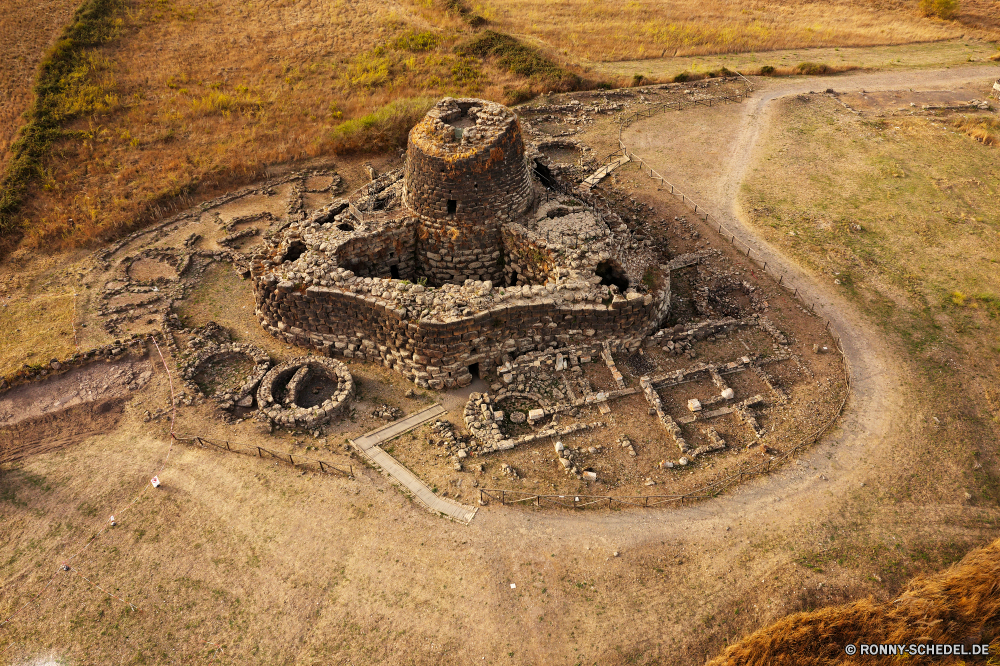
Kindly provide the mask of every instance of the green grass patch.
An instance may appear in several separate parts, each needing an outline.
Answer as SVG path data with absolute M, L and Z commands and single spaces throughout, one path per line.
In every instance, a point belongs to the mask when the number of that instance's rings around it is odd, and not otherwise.
M 331 148 L 338 153 L 386 150 L 405 146 L 409 131 L 426 113 L 437 100 L 427 97 L 396 100 L 366 115 L 340 123 L 333 130 L 330 138 Z
M 86 0 L 74 15 L 71 22 L 41 64 L 35 88 L 36 101 L 27 114 L 27 121 L 11 148 L 12 156 L 0 185 L 0 239 L 5 240 L 20 235 L 22 229 L 17 214 L 29 185 L 43 176 L 43 161 L 54 141 L 65 135 L 64 126 L 70 120 L 88 114 L 105 112 L 117 107 L 118 101 L 114 91 L 114 79 L 111 63 L 92 50 L 113 40 L 120 34 L 123 24 L 121 16 L 125 6 L 124 0 Z
M 512 36 L 486 29 L 470 40 L 457 46 L 455 50 L 462 55 L 490 59 L 501 69 L 530 79 L 558 82 L 564 89 L 577 89 L 582 83 L 579 76 L 565 69 L 533 48 L 524 44 Z

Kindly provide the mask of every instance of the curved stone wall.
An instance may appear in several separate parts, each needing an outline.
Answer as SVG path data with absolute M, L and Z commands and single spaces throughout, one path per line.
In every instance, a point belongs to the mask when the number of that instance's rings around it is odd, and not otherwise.
M 500 223 L 514 219 L 530 206 L 532 197 L 531 177 L 525 160 L 525 148 L 516 116 L 507 107 L 482 100 L 445 98 L 410 132 L 406 159 L 404 199 L 406 206 L 421 219 L 422 227 L 417 246 L 417 263 L 430 284 L 459 283 L 467 279 L 499 281 L 503 273 Z
M 578 345 L 611 338 L 626 346 L 638 346 L 644 336 L 654 331 L 670 309 L 669 286 L 654 294 L 616 295 L 610 304 L 579 303 L 555 298 L 545 287 L 535 296 L 507 301 L 469 316 L 442 321 L 405 319 L 391 304 L 377 296 L 334 287 L 297 288 L 291 283 L 265 279 L 257 283 L 258 314 L 266 330 L 292 344 L 367 361 L 380 362 L 424 388 L 441 389 L 467 385 L 472 379 L 469 367 L 478 363 L 482 372 L 503 363 L 503 354 L 517 355 L 530 351 Z
M 262 378 L 257 394 L 258 408 L 277 424 L 288 427 L 314 427 L 340 416 L 351 400 L 354 390 L 353 378 L 345 365 L 331 358 L 309 356 L 296 358 L 274 367 Z M 300 394 L 311 373 L 319 373 L 336 385 L 331 397 L 315 407 L 300 407 Z M 284 395 L 280 403 L 277 398 L 278 386 Z

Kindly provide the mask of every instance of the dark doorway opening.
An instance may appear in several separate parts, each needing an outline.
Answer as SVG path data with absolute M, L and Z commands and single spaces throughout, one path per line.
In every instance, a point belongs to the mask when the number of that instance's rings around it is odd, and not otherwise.
M 349 232 L 354 230 L 353 226 L 345 222 L 337 225 L 337 228 L 340 230 Z
M 395 264 L 390 266 L 390 275 L 392 279 L 400 279 L 399 267 Z
M 294 261 L 301 257 L 305 252 L 307 248 L 304 242 L 296 240 L 291 243 L 283 257 L 283 261 Z
M 556 185 L 556 181 L 549 168 L 549 167 L 535 159 L 534 164 L 534 170 L 541 183 L 548 189 L 555 189 Z
M 629 286 L 629 281 L 619 265 L 611 261 L 606 260 L 599 263 L 595 270 L 596 275 L 601 278 L 600 284 L 608 286 L 614 285 L 618 288 L 620 292 L 624 292 Z
M 518 279 L 518 274 L 516 270 L 512 270 L 510 274 L 509 282 L 509 286 L 516 286 Z
M 447 212 L 450 216 L 456 214 L 457 210 L 457 200 L 448 200 L 447 205 Z
M 469 374 L 471 374 L 474 379 L 480 379 L 480 373 L 479 364 L 478 362 L 468 366 L 468 370 Z

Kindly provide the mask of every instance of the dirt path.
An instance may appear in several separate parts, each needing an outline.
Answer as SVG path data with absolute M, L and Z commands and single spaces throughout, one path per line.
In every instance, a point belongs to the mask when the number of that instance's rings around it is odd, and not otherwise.
M 715 179 L 676 179 L 695 201 L 736 233 L 737 238 L 753 248 L 770 265 L 793 280 L 808 301 L 816 303 L 816 313 L 828 319 L 841 338 L 850 367 L 853 393 L 838 428 L 800 458 L 802 462 L 746 485 L 718 499 L 681 510 L 630 512 L 603 516 L 560 513 L 533 515 L 535 522 L 564 537 L 579 533 L 582 524 L 595 539 L 608 544 L 635 544 L 658 538 L 687 539 L 693 534 L 705 535 L 752 519 L 753 530 L 765 522 L 775 529 L 823 514 L 825 506 L 879 472 L 878 460 L 880 447 L 891 445 L 891 432 L 903 426 L 907 416 L 895 388 L 908 382 L 884 340 L 847 300 L 815 281 L 807 272 L 758 237 L 752 227 L 741 218 L 735 197 L 754 156 L 755 146 L 770 117 L 771 103 L 783 97 L 834 87 L 836 91 L 942 87 L 1000 76 L 1000 67 L 971 66 L 944 70 L 907 71 L 769 81 L 744 104 L 724 107 L 722 112 L 741 115 L 737 130 L 724 138 L 731 150 L 728 162 Z M 668 179 L 677 167 L 668 161 L 660 163 L 641 146 L 643 137 L 672 143 L 674 136 L 657 130 L 662 115 L 634 124 L 623 137 L 627 144 Z M 513 530 L 522 519 L 515 513 L 504 514 L 495 510 L 480 513 L 473 529 L 491 530 Z

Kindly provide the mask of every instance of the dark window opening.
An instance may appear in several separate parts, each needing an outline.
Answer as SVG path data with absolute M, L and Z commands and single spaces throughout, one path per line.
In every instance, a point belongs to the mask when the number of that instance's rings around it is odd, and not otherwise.
M 346 223 L 341 223 L 336 226 L 340 230 L 349 232 L 354 230 L 353 226 L 345 222 Z
M 294 261 L 301 257 L 305 252 L 307 248 L 304 242 L 298 240 L 291 242 L 283 258 L 283 261 Z
M 447 212 L 450 216 L 456 214 L 457 210 L 457 200 L 448 200 L 447 205 Z
M 392 279 L 400 279 L 399 266 L 395 264 L 390 266 L 390 275 Z
M 480 378 L 480 373 L 479 364 L 478 362 L 468 366 L 468 371 L 471 376 L 476 379 Z
M 516 270 L 511 270 L 509 281 L 509 286 L 516 286 L 518 279 L 518 275 Z
M 394 251 L 390 251 L 389 253 L 389 257 L 392 258 L 394 258 Z
M 620 292 L 624 292 L 629 286 L 629 281 L 627 277 L 621 269 L 616 263 L 609 261 L 604 261 L 599 263 L 595 270 L 596 275 L 601 278 L 600 284 L 608 286 L 615 285 Z

